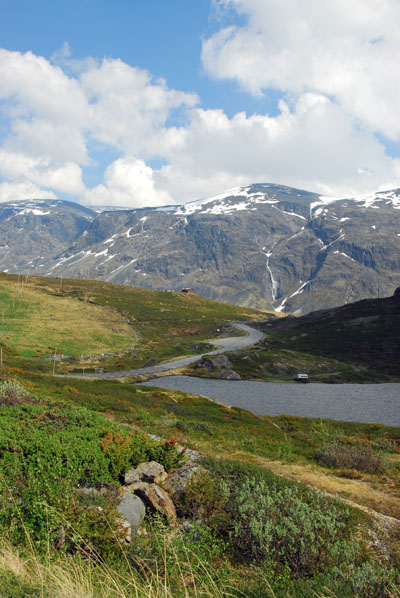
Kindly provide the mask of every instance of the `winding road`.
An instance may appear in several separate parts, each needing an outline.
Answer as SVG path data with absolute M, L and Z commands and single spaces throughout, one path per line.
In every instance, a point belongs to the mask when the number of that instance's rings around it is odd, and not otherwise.
M 150 375 L 183 367 L 195 362 L 205 355 L 215 355 L 223 353 L 227 351 L 233 351 L 245 348 L 258 342 L 264 338 L 263 333 L 245 324 L 238 322 L 234 322 L 233 325 L 237 328 L 247 333 L 247 336 L 233 337 L 229 337 L 206 341 L 218 347 L 216 350 L 180 359 L 175 360 L 149 367 L 124 371 L 104 373 L 100 374 L 89 374 L 85 376 L 72 376 L 81 378 L 86 377 L 90 378 L 103 379 L 117 378 L 135 375 Z

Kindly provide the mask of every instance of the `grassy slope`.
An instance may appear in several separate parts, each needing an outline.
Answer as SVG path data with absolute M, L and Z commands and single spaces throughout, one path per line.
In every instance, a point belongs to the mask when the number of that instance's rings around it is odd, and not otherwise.
M 24 357 L 45 357 L 53 354 L 54 350 L 69 356 L 77 357 L 83 353 L 91 353 L 98 354 L 133 348 L 137 342 L 137 336 L 121 315 L 102 307 L 94 306 L 66 298 L 48 295 L 35 288 L 31 283 L 24 283 L 24 288 L 10 277 L 1 277 L 0 282 L 0 339 Z
M 34 392 L 40 392 L 52 399 L 61 399 L 104 415 L 110 420 L 132 425 L 165 438 L 175 437 L 181 442 L 215 457 L 224 457 L 235 462 L 253 463 L 256 468 L 273 470 L 280 475 L 310 484 L 386 514 L 400 518 L 399 500 L 400 474 L 400 428 L 344 422 L 331 422 L 286 416 L 272 418 L 256 416 L 237 408 L 230 409 L 213 402 L 174 391 L 166 391 L 149 387 L 140 387 L 115 381 L 65 380 L 51 377 L 40 372 L 38 359 L 21 359 L 17 352 L 10 350 L 6 355 L 12 367 L 4 367 L 0 374 L 3 379 L 16 378 Z M 63 281 L 61 289 L 58 280 L 44 279 L 31 279 L 27 286 L 31 292 L 52 300 L 62 300 L 91 309 L 96 309 L 88 300 L 103 305 L 106 309 L 116 308 L 131 319 L 140 336 L 141 353 L 137 365 L 152 357 L 159 359 L 182 353 L 203 339 L 213 336 L 224 321 L 251 317 L 251 311 L 206 301 L 198 297 L 133 289 L 89 281 Z M 382 454 L 386 464 L 384 472 L 369 473 L 341 467 L 328 468 L 316 463 L 315 452 L 329 438 L 341 438 L 347 443 L 361 448 L 372 446 Z M 394 530 L 389 542 L 400 542 Z M 191 335 L 189 340 L 181 338 L 186 334 Z
M 271 331 L 270 343 L 274 346 L 279 344 L 287 349 L 323 358 L 332 358 L 351 365 L 380 372 L 385 375 L 400 378 L 400 296 L 381 299 L 368 299 L 329 310 L 324 310 L 298 318 L 292 318 L 274 323 L 265 329 Z
M 105 415 L 108 419 L 135 426 L 164 438 L 176 437 L 181 443 L 215 456 L 258 463 L 263 467 L 273 469 L 290 477 L 314 484 L 321 472 L 321 483 L 316 486 L 373 508 L 385 514 L 400 517 L 400 428 L 371 424 L 329 421 L 283 415 L 278 417 L 256 416 L 242 409 L 225 407 L 217 403 L 176 391 L 164 390 L 106 380 L 93 381 L 80 379 L 66 381 L 25 372 L 21 377 L 30 388 L 43 391 L 49 396 L 83 406 Z M 329 469 L 318 464 L 314 457 L 315 451 L 329 435 L 342 435 L 352 443 L 362 446 L 374 444 L 383 446 L 388 465 L 387 472 L 380 474 L 357 473 L 346 471 L 342 468 Z
M 61 352 L 74 356 L 114 352 L 135 346 L 134 353 L 101 360 L 101 366 L 113 370 L 140 367 L 149 360 L 162 360 L 187 354 L 194 354 L 203 349 L 202 340 L 218 336 L 222 327 L 231 321 L 266 317 L 261 312 L 207 300 L 198 296 L 154 291 L 89 280 L 64 280 L 38 277 L 30 277 L 24 283 L 24 293 L 20 295 L 21 285 L 17 276 L 0 274 L 0 320 L 4 310 L 4 337 L 5 345 L 27 357 L 37 357 L 55 347 Z M 75 369 L 81 364 L 78 360 L 69 364 L 61 364 L 56 368 L 59 373 Z M 87 362 L 85 367 L 99 365 L 97 361 Z M 44 363 L 37 361 L 35 367 L 44 367 Z M 15 316 L 11 305 L 15 301 Z M 34 364 L 26 363 L 27 369 Z
M 176 436 L 183 443 L 194 446 L 207 453 L 253 459 L 272 460 L 284 463 L 299 462 L 317 467 L 313 456 L 316 446 L 314 429 L 316 421 L 303 418 L 268 418 L 258 417 L 239 409 L 230 410 L 215 403 L 172 391 L 152 390 L 111 381 L 64 380 L 48 377 L 50 363 L 37 359 L 22 359 L 18 351 L 6 348 L 5 363 L 11 365 L 12 371 L 4 370 L 3 377 L 19 375 L 25 384 L 45 392 L 51 397 L 64 399 L 102 413 L 111 419 L 139 426 L 163 437 Z M 257 316 L 265 318 L 265 314 L 177 293 L 166 293 L 109 284 L 97 281 L 63 280 L 31 277 L 24 285 L 24 294 L 31 299 L 25 306 L 26 329 L 32 313 L 38 318 L 40 310 L 32 311 L 32 305 L 57 306 L 60 300 L 70 310 L 85 310 L 96 313 L 99 308 L 90 301 L 102 306 L 110 317 L 120 318 L 122 314 L 131 321 L 139 337 L 140 353 L 108 361 L 109 368 L 139 365 L 152 358 L 159 360 L 194 350 L 197 342 L 216 335 L 224 322 Z M 259 372 L 261 360 L 265 372 L 270 366 L 265 352 L 271 351 L 276 375 L 283 377 L 280 365 L 285 368 L 292 353 L 267 347 L 245 351 L 252 358 L 241 361 L 240 356 L 233 356 L 234 366 L 240 371 L 241 364 L 255 378 Z M 364 442 L 371 442 L 379 437 L 399 442 L 399 429 L 373 425 L 330 422 L 332 429 L 340 428 Z M 338 368 L 337 362 L 304 353 L 301 368 L 311 372 L 315 362 L 320 370 Z M 0 283 L 5 291 L 14 292 L 19 279 L 15 276 L 0 275 Z M 46 338 L 54 325 L 46 316 L 35 330 L 41 338 Z M 385 512 L 392 512 L 392 488 L 381 479 L 383 494 L 388 493 L 387 501 L 383 500 Z M 98 318 L 87 318 L 85 333 L 94 337 Z M 397 453 L 393 453 L 391 470 L 397 476 Z M 82 337 L 83 331 L 76 327 L 76 320 L 70 323 L 75 326 L 73 334 Z M 295 359 L 299 360 L 299 352 L 293 352 Z M 16 308 L 22 296 L 16 296 Z M 330 481 L 326 488 L 333 489 Z M 356 498 L 357 489 L 351 495 Z

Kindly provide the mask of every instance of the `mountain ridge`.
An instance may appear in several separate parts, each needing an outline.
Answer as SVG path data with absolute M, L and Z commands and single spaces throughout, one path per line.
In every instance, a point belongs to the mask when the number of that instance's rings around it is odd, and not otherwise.
M 20 248 L 18 261 L 12 264 L 0 255 L 0 268 L 10 271 L 52 276 L 87 277 L 159 290 L 193 287 L 201 296 L 237 304 L 299 314 L 371 297 L 391 294 L 400 283 L 400 189 L 376 192 L 350 198 L 327 198 L 312 192 L 268 183 L 259 183 L 232 189 L 218 195 L 184 204 L 149 208 L 108 210 L 100 213 L 77 204 L 64 240 L 59 222 L 55 240 L 47 232 L 47 252 L 44 257 L 39 244 Z M 29 213 L 25 216 L 37 221 L 35 232 L 46 217 L 58 221 L 48 199 L 49 215 Z M 6 236 L 2 225 L 7 204 L 0 206 L 0 244 Z M 63 201 L 63 210 L 73 209 Z M 16 223 L 21 214 L 10 216 Z M 66 215 L 62 215 L 63 227 L 66 222 Z

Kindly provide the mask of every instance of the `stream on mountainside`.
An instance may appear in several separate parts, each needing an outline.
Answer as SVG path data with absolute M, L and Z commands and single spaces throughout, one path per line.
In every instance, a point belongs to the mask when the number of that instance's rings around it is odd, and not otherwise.
M 144 384 L 169 389 L 179 390 L 217 400 L 229 405 L 243 408 L 257 414 L 266 414 L 270 415 L 289 414 L 298 416 L 370 423 L 378 423 L 394 426 L 400 426 L 400 383 L 368 384 L 331 384 L 313 383 L 307 384 L 220 380 L 185 376 L 166 376 L 148 381 Z

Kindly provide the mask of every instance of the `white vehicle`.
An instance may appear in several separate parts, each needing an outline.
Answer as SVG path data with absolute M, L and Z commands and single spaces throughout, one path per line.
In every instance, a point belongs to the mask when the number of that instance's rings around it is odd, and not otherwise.
M 301 382 L 305 383 L 309 382 L 309 378 L 308 374 L 302 373 L 297 373 L 293 378 L 293 380 L 297 382 Z

